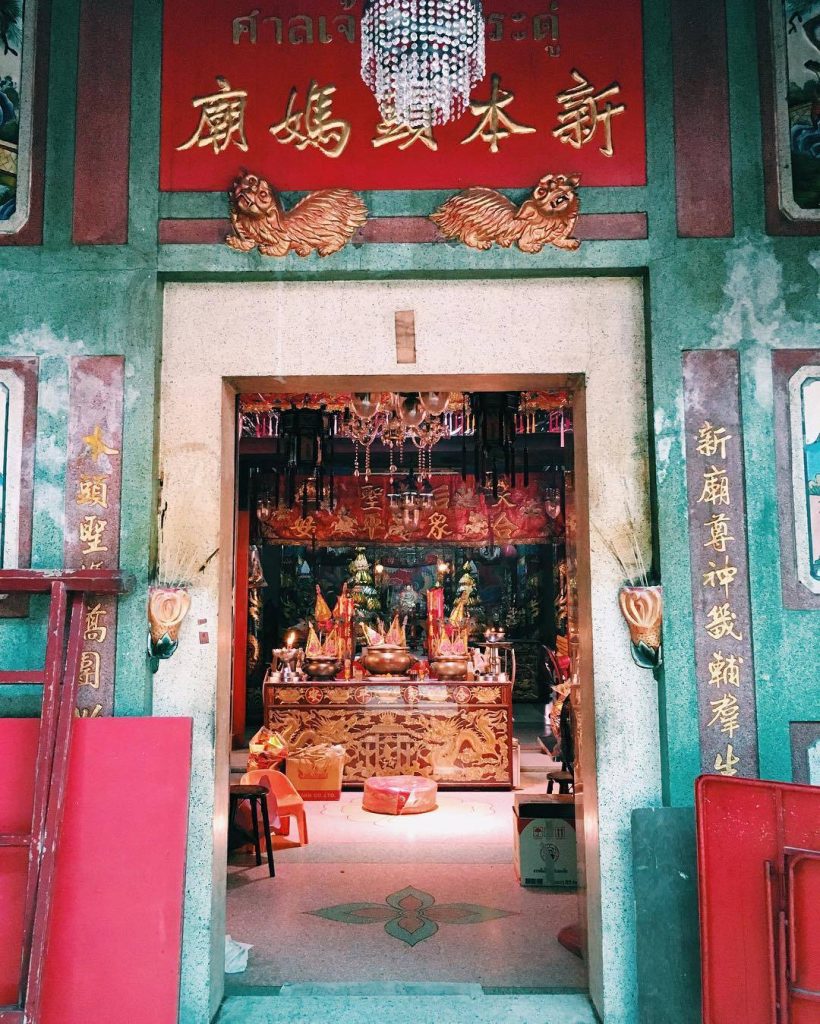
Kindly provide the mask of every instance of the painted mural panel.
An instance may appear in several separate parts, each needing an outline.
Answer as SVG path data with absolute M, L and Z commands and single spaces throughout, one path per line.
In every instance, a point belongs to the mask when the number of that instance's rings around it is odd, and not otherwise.
M 36 430 L 38 362 L 33 356 L 9 360 L 0 360 L 0 569 L 27 567 L 30 563 L 32 531 L 34 448 Z M 27 595 L 13 594 L 0 597 L 0 618 L 19 617 L 28 613 Z
M 26 222 L 28 212 L 33 52 L 33 39 L 35 8 L 33 0 L 0 0 L 0 232 L 14 232 Z
M 818 349 L 780 349 L 772 354 L 775 423 L 774 440 L 777 470 L 776 481 L 777 486 L 781 584 L 784 608 L 820 610 L 820 473 L 820 359 Z
M 361 0 L 269 1 L 213 0 L 204 11 L 199 0 L 166 0 L 164 11 L 160 188 L 167 191 L 224 190 L 244 166 L 266 175 L 277 190 L 303 190 L 327 187 L 370 189 L 441 188 L 466 186 L 529 187 L 547 172 L 580 172 L 584 185 L 643 185 L 646 179 L 641 2 L 633 0 L 495 0 L 484 4 L 486 31 L 486 75 L 472 89 L 471 102 L 461 117 L 447 124 L 416 129 L 382 120 L 375 98 L 361 78 Z
M 792 378 L 789 387 L 789 399 L 791 423 L 793 483 L 795 510 L 795 537 L 798 579 L 811 593 L 820 594 L 820 365 L 806 366 Z
M 781 206 L 785 214 L 797 220 L 820 220 L 820 0 L 772 0 L 776 89 L 777 93 L 777 126 Z

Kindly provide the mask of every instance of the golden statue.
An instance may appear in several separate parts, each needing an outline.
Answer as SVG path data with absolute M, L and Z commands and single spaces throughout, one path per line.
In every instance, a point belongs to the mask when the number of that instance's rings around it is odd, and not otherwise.
M 468 189 L 447 200 L 430 218 L 447 238 L 456 238 L 475 249 L 488 250 L 494 242 L 506 249 L 516 243 L 522 252 L 537 253 L 548 243 L 562 249 L 577 250 L 581 241 L 572 237 L 579 211 L 579 201 L 576 189 L 580 180 L 580 175 L 547 175 L 541 179 L 530 197 L 518 208 L 497 190 L 481 187 Z
M 290 211 L 284 211 L 278 197 L 266 180 L 246 172 L 234 181 L 229 192 L 233 233 L 225 238 L 226 244 L 239 251 L 246 252 L 258 247 L 260 253 L 267 256 L 285 256 L 291 251 L 306 257 L 315 249 L 324 257 L 342 249 L 367 219 L 367 210 L 361 198 L 348 189 L 330 189 L 313 192 L 304 198 Z

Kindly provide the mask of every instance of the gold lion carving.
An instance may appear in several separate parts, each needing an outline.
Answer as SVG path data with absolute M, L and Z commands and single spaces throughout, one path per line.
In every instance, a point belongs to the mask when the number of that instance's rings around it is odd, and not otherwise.
M 580 175 L 546 175 L 539 182 L 528 199 L 517 208 L 511 201 L 496 190 L 480 187 L 467 189 L 446 201 L 430 218 L 447 238 L 455 238 L 476 249 L 487 250 L 495 243 L 507 249 L 515 243 L 523 253 L 538 253 L 547 243 L 566 250 L 577 250 L 581 242 L 572 236 L 579 212 L 579 198 L 576 190 L 580 180 Z
M 302 256 L 308 256 L 314 249 L 323 257 L 341 250 L 367 220 L 367 209 L 360 197 L 348 189 L 330 189 L 313 192 L 301 200 L 289 212 L 284 210 L 277 195 L 266 180 L 252 174 L 246 173 L 235 180 L 228 192 L 233 233 L 226 237 L 226 245 L 244 253 L 257 247 L 262 255 L 282 257 L 293 251 Z

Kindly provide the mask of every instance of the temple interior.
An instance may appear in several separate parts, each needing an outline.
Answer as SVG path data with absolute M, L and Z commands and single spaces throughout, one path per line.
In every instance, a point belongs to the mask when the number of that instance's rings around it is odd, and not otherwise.
M 573 413 L 571 391 L 471 392 L 242 394 L 238 406 L 237 541 L 231 783 L 266 786 L 275 881 L 263 841 L 255 850 L 250 801 L 231 805 L 226 930 L 255 947 L 250 966 L 228 984 L 249 989 L 335 980 L 359 985 L 377 981 L 480 984 L 486 989 L 585 989 L 575 823 L 573 660 L 577 653 L 573 583 Z

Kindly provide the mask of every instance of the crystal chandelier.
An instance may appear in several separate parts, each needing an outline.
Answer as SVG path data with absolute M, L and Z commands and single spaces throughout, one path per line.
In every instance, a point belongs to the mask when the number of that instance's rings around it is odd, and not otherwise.
M 461 116 L 469 101 L 471 87 L 483 78 L 485 73 L 485 32 L 480 0 L 365 0 L 362 21 L 361 71 L 364 81 L 373 92 L 384 121 L 420 128 L 446 123 Z

